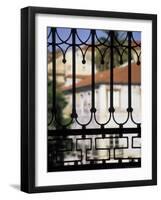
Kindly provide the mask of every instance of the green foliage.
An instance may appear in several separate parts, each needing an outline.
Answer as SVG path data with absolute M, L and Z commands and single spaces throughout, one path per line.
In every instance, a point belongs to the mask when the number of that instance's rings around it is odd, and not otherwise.
M 58 121 L 62 124 L 66 124 L 69 120 L 69 118 L 65 118 L 63 112 L 64 108 L 66 107 L 68 103 L 65 98 L 63 92 L 58 88 L 57 87 L 56 94 L 56 103 L 57 117 L 57 121 Z M 51 115 L 50 113 L 52 108 L 52 81 L 48 81 L 48 121 L 50 121 Z M 60 128 L 58 124 L 57 125 L 56 123 L 55 128 Z
M 98 71 L 102 71 L 110 68 L 110 54 L 111 56 L 110 48 L 106 50 L 107 47 L 106 47 L 102 45 L 102 46 L 99 47 L 101 52 L 104 54 L 103 59 L 98 50 L 97 48 L 96 53 L 96 66 L 98 70 Z M 123 47 L 119 47 L 119 51 L 122 53 L 124 51 L 122 58 L 120 56 L 115 48 L 113 49 L 114 53 L 114 67 L 118 66 L 122 64 L 128 60 L 128 53 L 126 48 L 125 51 Z M 125 38 L 125 34 L 124 32 L 116 31 L 114 33 L 116 39 L 114 40 L 114 46 L 118 44 L 116 40 L 117 39 L 121 44 L 123 42 Z M 106 39 L 107 38 L 102 37 L 98 39 L 103 43 Z M 105 43 L 105 45 L 110 45 L 110 40 L 108 39 Z M 109 34 L 108 30 L 107 32 L 106 30 L 105 33 Z M 126 44 L 127 41 L 126 40 L 124 44 Z
M 61 166 L 64 160 L 64 158 L 67 153 L 60 153 L 56 158 L 51 156 L 54 151 L 55 148 L 57 147 L 66 146 L 70 145 L 68 140 L 62 140 L 61 135 L 60 137 L 56 136 L 57 140 L 55 140 L 55 135 L 48 137 L 48 171 L 52 171 L 54 167 L 59 166 Z M 62 92 L 59 87 L 58 87 L 56 91 L 56 106 L 57 112 L 56 117 L 57 115 L 57 121 L 62 124 L 67 124 L 65 123 L 69 122 L 69 118 L 65 118 L 63 112 L 64 109 L 67 105 L 68 104 Z M 48 79 L 48 86 L 47 90 L 48 94 L 48 121 L 52 120 L 51 119 L 52 103 L 53 96 L 52 93 L 52 81 L 49 81 Z M 55 123 L 57 124 L 50 123 L 52 124 L 49 127 L 48 125 L 48 129 L 52 129 L 55 128 L 57 129 L 62 128 L 59 124 Z

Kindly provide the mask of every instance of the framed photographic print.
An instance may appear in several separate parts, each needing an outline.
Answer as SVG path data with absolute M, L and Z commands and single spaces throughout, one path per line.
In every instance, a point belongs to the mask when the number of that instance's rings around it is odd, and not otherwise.
M 153 14 L 143 14 L 85 10 L 31 7 L 21 9 L 21 190 L 29 193 L 74 190 L 107 188 L 152 185 L 157 185 L 157 16 Z

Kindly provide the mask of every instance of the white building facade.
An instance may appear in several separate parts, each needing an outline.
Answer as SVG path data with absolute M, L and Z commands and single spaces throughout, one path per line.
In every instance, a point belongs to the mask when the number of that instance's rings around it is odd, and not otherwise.
M 96 112 L 95 119 L 93 118 L 91 122 L 86 128 L 94 129 L 96 128 L 100 129 L 100 125 L 96 123 L 96 119 L 100 123 L 104 123 L 109 120 L 110 114 L 108 110 L 110 106 L 110 81 L 109 77 L 110 70 L 106 70 L 101 72 L 97 72 L 95 75 L 95 104 Z M 114 74 L 113 97 L 113 102 L 115 110 L 114 115 L 115 120 L 119 123 L 125 122 L 128 116 L 127 107 L 128 109 L 128 66 L 124 65 L 123 67 L 114 68 Z M 91 76 L 87 76 L 78 79 L 80 80 L 76 82 L 76 110 L 78 117 L 77 119 L 80 123 L 85 124 L 90 120 L 91 112 L 90 113 L 91 105 Z M 133 119 L 137 122 L 141 123 L 141 73 L 140 64 L 139 66 L 134 63 L 132 65 L 132 80 L 131 85 L 132 97 Z M 102 148 L 107 147 L 114 148 L 117 146 L 122 147 L 126 146 L 126 139 L 119 139 L 119 145 L 117 139 L 103 139 L 99 141 L 97 145 Z M 140 157 L 141 149 L 133 149 L 131 142 L 129 145 L 129 149 L 121 149 L 116 152 L 116 156 L 125 157 L 131 157 L 135 158 Z M 72 85 L 67 84 L 67 86 L 63 87 L 63 91 L 68 102 L 68 105 L 64 111 L 64 115 L 70 116 L 72 108 Z M 106 159 L 109 155 L 109 151 L 96 151 L 92 156 L 101 159 Z M 109 123 L 104 128 L 115 128 L 119 127 L 112 118 Z M 136 127 L 129 117 L 129 119 L 124 127 Z M 82 127 L 76 122 L 74 122 L 71 127 L 73 129 L 79 129 Z M 136 141 L 136 146 L 141 146 L 140 139 Z M 132 138 L 129 138 L 129 141 L 132 141 Z M 110 157 L 113 157 L 112 152 Z M 128 137 L 132 137 L 132 135 Z

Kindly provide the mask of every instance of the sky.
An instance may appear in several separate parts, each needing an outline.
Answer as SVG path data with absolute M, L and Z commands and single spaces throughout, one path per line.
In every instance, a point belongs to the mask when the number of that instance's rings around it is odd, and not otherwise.
M 66 40 L 68 37 L 70 33 L 71 29 L 69 28 L 57 28 L 57 31 L 62 40 Z M 77 29 L 78 36 L 79 36 L 82 41 L 86 41 L 90 33 L 90 30 L 88 29 Z M 107 36 L 104 31 L 105 30 L 96 30 L 96 35 L 97 33 L 98 38 L 102 38 L 100 37 L 106 38 Z M 133 36 L 136 41 L 141 41 L 141 32 L 133 32 Z M 76 36 L 76 43 L 80 44 L 80 42 L 78 38 Z M 48 33 L 48 35 L 51 29 L 49 26 L 47 31 Z M 58 37 L 56 37 L 56 42 L 60 42 L 60 41 Z M 51 42 L 51 35 L 48 40 L 48 42 Z M 68 47 L 65 45 L 60 46 L 64 48 Z M 69 38 L 68 42 L 71 43 L 71 36 L 70 39 Z M 92 41 L 89 39 L 88 43 L 89 43 Z M 51 47 L 49 47 L 49 50 L 51 50 Z M 124 33 L 122 32 L 120 31 L 120 33 Z

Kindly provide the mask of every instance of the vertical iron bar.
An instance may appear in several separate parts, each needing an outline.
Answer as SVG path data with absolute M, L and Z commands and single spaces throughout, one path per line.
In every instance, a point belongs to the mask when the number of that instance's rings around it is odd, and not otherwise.
M 109 110 L 110 114 L 112 112 L 114 112 L 113 101 L 113 75 L 114 55 L 113 51 L 114 41 L 114 31 L 110 31 L 109 35 L 110 33 L 110 106 Z M 113 136 L 111 136 L 110 141 L 110 148 L 113 148 Z
M 94 112 L 95 110 L 95 30 L 91 30 L 91 35 L 92 33 L 91 40 L 91 44 L 92 52 L 91 59 L 92 73 L 92 89 L 91 87 L 92 91 L 92 96 L 91 94 L 92 100 L 91 98 L 92 102 L 91 111 Z
M 128 112 L 131 112 L 132 111 L 131 102 L 131 42 L 132 32 L 128 32 Z
M 110 34 L 110 42 L 111 40 L 110 47 L 110 54 L 111 52 L 110 57 L 110 112 L 114 112 L 113 101 L 113 69 L 114 61 L 113 63 L 114 59 L 113 47 L 114 43 L 114 31 L 111 31 Z
M 52 100 L 53 112 L 56 112 L 56 28 L 51 28 L 52 32 L 52 77 L 53 81 L 52 88 L 52 93 L 53 97 Z
M 73 92 L 72 97 L 72 106 L 73 104 L 72 113 L 73 117 L 75 117 L 76 111 L 76 45 L 75 47 L 76 41 L 76 36 L 75 38 L 76 34 L 76 29 L 72 29 L 71 32 L 72 30 L 72 88 Z

